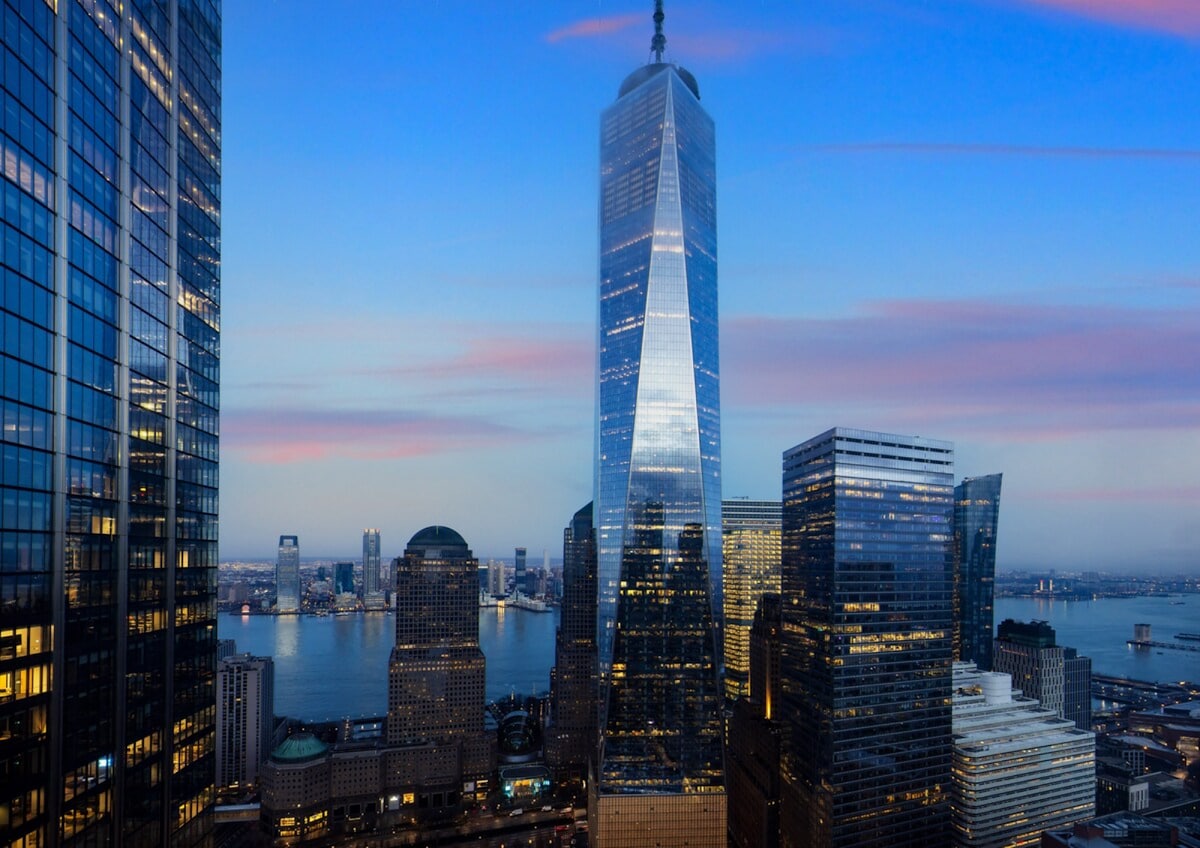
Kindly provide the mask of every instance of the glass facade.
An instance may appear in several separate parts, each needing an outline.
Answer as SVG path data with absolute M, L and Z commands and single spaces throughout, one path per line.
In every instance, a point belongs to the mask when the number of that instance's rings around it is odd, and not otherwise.
M 596 744 L 596 685 L 597 681 L 595 636 L 596 608 L 596 553 L 593 526 L 593 504 L 589 503 L 574 514 L 570 525 L 564 530 L 563 553 L 563 592 L 560 623 L 556 636 L 555 663 L 552 678 L 552 703 L 553 725 L 546 739 L 546 758 L 560 779 L 586 779 L 588 763 L 594 757 Z
M 965 478 L 955 489 L 954 520 L 956 549 L 954 579 L 954 647 L 956 660 L 975 663 L 982 670 L 992 670 L 992 643 L 994 636 L 994 594 L 996 541 L 1002 474 L 993 474 L 981 477 Z
M 787 794 L 782 809 L 782 844 L 793 846 L 926 846 L 949 844 L 949 791 L 951 760 L 951 598 L 953 487 L 953 449 L 949 442 L 835 428 L 784 453 L 782 598 L 781 719 L 791 725 L 781 764 Z
M 726 698 L 732 700 L 750 694 L 749 681 L 750 663 L 749 652 L 750 632 L 755 619 L 756 609 L 764 593 L 778 593 L 780 589 L 781 533 L 781 501 L 725 500 L 722 505 L 723 561 L 723 625 L 724 685 Z
M 187 845 L 206 838 L 214 785 L 219 335 L 221 21 L 219 3 L 208 0 L 3 0 L 0 4 L 4 37 L 0 71 L 3 220 L 0 257 L 4 277 L 0 340 L 0 451 L 0 795 L 0 841 L 8 845 Z
M 379 529 L 369 528 L 363 531 L 362 547 L 363 569 L 363 598 L 381 593 L 384 589 L 381 579 L 381 534 Z
M 298 612 L 300 608 L 301 588 L 299 570 L 299 557 L 298 536 L 280 536 L 277 554 L 276 579 L 276 611 L 282 613 L 291 613 Z
M 700 105 L 695 79 L 675 65 L 656 63 L 640 68 L 623 83 L 617 102 L 604 112 L 601 123 L 601 201 L 596 498 L 598 561 L 597 641 L 601 675 L 601 749 L 598 779 L 601 793 L 677 793 L 719 791 L 723 781 L 714 609 L 719 611 L 720 577 L 719 377 L 717 311 L 714 126 Z

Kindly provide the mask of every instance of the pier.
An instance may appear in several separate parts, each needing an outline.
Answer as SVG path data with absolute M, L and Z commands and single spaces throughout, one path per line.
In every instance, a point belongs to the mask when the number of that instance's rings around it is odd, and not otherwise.
M 1127 645 L 1140 648 L 1146 648 L 1167 649 L 1194 652 L 1200 653 L 1200 644 L 1194 645 L 1181 644 L 1176 642 L 1166 642 L 1142 640 L 1128 639 Z

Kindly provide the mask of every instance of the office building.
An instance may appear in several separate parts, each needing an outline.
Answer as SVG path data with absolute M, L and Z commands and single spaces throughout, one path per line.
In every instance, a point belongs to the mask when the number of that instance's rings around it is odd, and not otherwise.
M 381 539 L 380 529 L 368 529 L 363 530 L 362 545 L 363 579 L 362 586 L 362 599 L 366 610 L 382 610 L 385 606 L 385 585 L 382 578 Z
M 1095 737 L 1013 689 L 1010 674 L 979 671 L 973 663 L 955 663 L 954 672 L 953 718 L 954 760 L 951 806 L 955 845 L 964 848 L 1022 848 L 1039 844 L 1041 833 L 1095 815 Z
M 993 651 L 994 670 L 1011 674 L 1015 686 L 1028 696 L 1039 700 L 1042 706 L 1075 723 L 1080 729 L 1089 730 L 1091 726 L 1091 658 L 1079 656 L 1075 649 L 1057 645 L 1055 629 L 1045 621 L 1018 622 L 1008 618 L 999 625 Z
M 597 680 L 595 631 L 596 613 L 596 554 L 593 527 L 593 505 L 589 503 L 576 512 L 563 535 L 563 596 L 560 608 L 560 622 L 556 636 L 555 662 L 552 674 L 552 720 L 546 736 L 545 749 L 546 760 L 558 780 L 572 780 L 582 785 L 587 776 L 588 765 L 594 759 L 596 746 L 596 690 Z
M 1002 474 L 994 474 L 981 477 L 965 478 L 955 489 L 954 527 L 955 532 L 954 591 L 954 643 L 955 659 L 975 663 L 984 670 L 992 668 L 993 622 L 996 543 Z
M 249 789 L 255 786 L 260 767 L 270 753 L 274 724 L 274 668 L 272 658 L 240 654 L 221 659 L 217 667 L 216 754 L 217 760 L 216 783 L 219 788 Z
M 402 750 L 395 754 L 399 762 L 407 756 L 421 767 L 396 771 L 402 785 L 392 787 L 415 797 L 417 808 L 432 816 L 452 813 L 461 808 L 465 783 L 474 791 L 478 781 L 486 782 L 495 761 L 484 732 L 485 659 L 480 649 L 477 579 L 478 563 L 464 539 L 451 528 L 430 525 L 411 537 L 403 556 L 393 562 L 397 600 L 395 646 L 390 655 L 386 743 Z
M 749 695 L 738 697 L 730 716 L 726 761 L 728 792 L 729 842 L 735 848 L 777 848 L 779 842 L 781 789 L 780 764 L 784 726 L 779 716 L 782 610 L 780 594 L 768 593 L 761 597 L 756 607 L 749 637 Z
M 597 644 L 601 676 L 601 737 L 591 816 L 591 837 L 601 848 L 687 841 L 692 846 L 725 844 L 724 790 L 716 623 L 721 588 L 719 378 L 717 308 L 715 156 L 714 124 L 701 106 L 697 80 L 682 67 L 664 62 L 661 2 L 655 12 L 654 61 L 628 75 L 601 120 L 600 255 L 595 523 L 598 549 Z
M 953 448 L 949 442 L 836 427 L 786 451 L 783 458 L 783 512 L 781 716 L 790 726 L 782 758 L 784 789 L 780 834 L 784 846 L 875 846 L 891 848 L 948 844 L 950 836 L 951 720 Z
M 506 593 L 506 579 L 504 563 L 496 560 L 489 560 L 487 566 L 489 593 L 494 597 L 503 597 Z
M 1063 646 L 1064 687 L 1063 692 L 1063 706 L 1062 717 L 1074 723 L 1080 730 L 1092 730 L 1092 700 L 1091 691 L 1092 665 L 1090 657 L 1079 655 L 1077 649 Z
M 526 567 L 527 549 L 522 547 L 515 548 L 514 563 L 514 592 L 519 595 L 532 596 L 533 592 L 529 591 L 529 582 Z
M 354 564 L 351 562 L 338 562 L 334 564 L 334 592 L 338 595 L 354 594 L 355 590 L 354 581 Z
M 725 697 L 731 701 L 749 693 L 749 637 L 759 599 L 766 593 L 778 593 L 780 588 L 781 526 L 781 503 L 777 501 L 755 501 L 742 499 L 722 501 L 723 576 L 723 640 Z
M 276 612 L 281 613 L 295 613 L 300 611 L 301 587 L 299 568 L 299 557 L 298 536 L 281 535 L 279 539 L 276 570 Z M 324 580 L 324 567 L 318 570 L 318 580 Z
M 3 33 L 0 273 L 0 599 L 0 842 L 8 846 L 201 844 L 207 837 L 214 794 L 217 507 L 221 18 L 219 0 L 163 0 L 157 3 L 6 2 L 0 6 Z

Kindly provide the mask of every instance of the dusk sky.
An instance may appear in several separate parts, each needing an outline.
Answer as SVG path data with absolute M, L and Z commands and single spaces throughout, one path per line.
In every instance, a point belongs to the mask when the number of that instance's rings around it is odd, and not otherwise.
M 780 498 L 782 451 L 834 425 L 953 440 L 957 477 L 1004 472 L 997 567 L 1174 571 L 1200 568 L 1200 10 L 1197 0 L 828 0 L 728 3 L 666 2 L 667 58 L 696 74 L 704 106 L 716 123 L 724 497 Z M 479 557 L 510 556 L 515 545 L 561 557 L 562 528 L 592 494 L 599 117 L 628 73 L 649 59 L 652 2 L 252 2 L 224 5 L 221 558 L 273 558 L 279 534 L 298 534 L 303 557 L 359 557 L 362 527 L 380 527 L 388 560 L 423 526 L 442 523 L 460 531 Z

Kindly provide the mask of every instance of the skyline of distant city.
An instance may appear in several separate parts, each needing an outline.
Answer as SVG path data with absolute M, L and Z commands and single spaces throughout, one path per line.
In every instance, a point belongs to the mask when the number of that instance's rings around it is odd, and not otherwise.
M 906 8 L 885 4 L 759 4 L 750 15 L 698 2 L 669 5 L 667 56 L 702 79 L 701 101 L 717 118 L 723 396 L 723 497 L 779 498 L 781 452 L 831 425 L 922 435 L 955 442 L 958 477 L 1005 473 L 997 566 L 1168 570 L 1196 562 L 1200 411 L 1200 267 L 1185 225 L 1200 214 L 1200 119 L 1177 92 L 1198 87 L 1196 17 L 1085 2 L 975 2 Z M 377 7 L 331 18 L 314 7 L 249 4 L 226 10 L 223 271 L 222 558 L 269 557 L 278 534 L 299 532 L 312 555 L 351 551 L 362 526 L 382 528 L 385 550 L 431 522 L 459 527 L 484 557 L 518 546 L 555 551 L 563 524 L 592 494 L 598 112 L 615 98 L 614 82 L 646 59 L 646 10 L 639 4 L 516 9 L 480 6 L 452 19 L 433 6 Z

